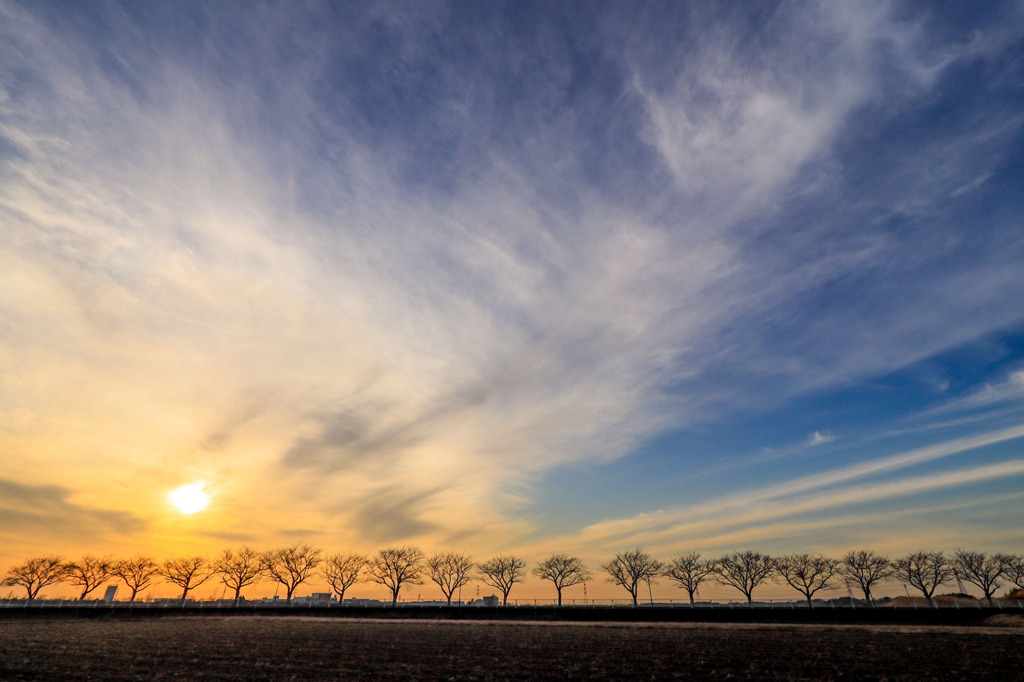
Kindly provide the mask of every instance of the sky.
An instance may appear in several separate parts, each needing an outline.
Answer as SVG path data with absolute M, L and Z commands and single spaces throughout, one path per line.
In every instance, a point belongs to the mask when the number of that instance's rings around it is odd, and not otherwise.
M 0 1 L 0 567 L 37 554 L 215 554 L 225 547 L 307 543 L 335 553 L 409 544 L 485 557 L 514 550 L 534 562 L 556 551 L 578 554 L 592 566 L 637 545 L 664 559 L 683 551 L 842 552 L 863 547 L 894 555 L 919 549 L 1024 552 L 1024 2 L 629 2 L 77 3 Z M 167 502 L 170 490 L 197 483 L 211 498 L 205 511 L 185 515 Z

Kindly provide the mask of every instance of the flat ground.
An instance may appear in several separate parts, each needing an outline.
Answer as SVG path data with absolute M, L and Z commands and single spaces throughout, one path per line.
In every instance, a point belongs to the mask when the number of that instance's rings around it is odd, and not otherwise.
M 369 621 L 272 617 L 194 618 L 183 617 L 126 621 L 49 620 L 45 621 L 0 621 L 0 680 L 225 679 L 229 680 L 294 679 L 449 679 L 472 680 L 513 679 L 750 679 L 825 680 L 829 679 L 942 680 L 1019 679 L 1024 666 L 1024 628 L 1012 622 L 1001 628 L 719 625 L 689 624 L 594 624 L 415 621 Z

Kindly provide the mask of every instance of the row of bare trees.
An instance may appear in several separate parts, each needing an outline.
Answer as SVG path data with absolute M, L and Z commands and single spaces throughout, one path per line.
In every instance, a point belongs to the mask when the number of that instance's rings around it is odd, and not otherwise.
M 942 552 L 917 552 L 894 559 L 866 550 L 852 551 L 839 559 L 820 555 L 802 554 L 774 557 L 751 551 L 730 554 L 718 559 L 705 559 L 698 553 L 681 554 L 664 564 L 640 549 L 618 554 L 612 561 L 602 566 L 611 581 L 626 588 L 636 605 L 638 585 L 665 576 L 687 592 L 692 603 L 701 583 L 708 580 L 738 589 L 752 605 L 754 589 L 768 581 L 782 582 L 797 590 L 812 607 L 814 594 L 841 583 L 863 592 L 865 600 L 873 603 L 872 588 L 882 580 L 891 579 L 901 581 L 921 592 L 924 598 L 931 600 L 939 586 L 958 580 L 977 586 L 992 605 L 995 592 L 1003 585 L 1009 583 L 1024 590 L 1024 557 L 958 550 L 951 558 Z
M 356 582 L 371 582 L 387 587 L 395 605 L 404 586 L 423 584 L 427 579 L 438 585 L 450 605 L 454 595 L 472 581 L 479 580 L 501 592 L 504 606 L 514 585 L 523 581 L 528 573 L 526 560 L 513 554 L 501 554 L 479 563 L 469 554 L 440 552 L 427 556 L 417 547 L 391 547 L 370 556 L 353 553 L 325 556 L 322 550 L 305 545 L 296 545 L 260 552 L 246 546 L 225 550 L 213 561 L 199 555 L 160 562 L 143 555 L 121 560 L 88 556 L 73 562 L 57 556 L 36 557 L 10 569 L 1 584 L 24 588 L 30 601 L 45 587 L 63 582 L 79 587 L 81 601 L 107 580 L 120 579 L 130 592 L 130 602 L 159 578 L 180 588 L 183 602 L 190 591 L 216 577 L 239 599 L 243 589 L 263 580 L 283 586 L 287 601 L 292 599 L 297 587 L 316 575 L 324 578 L 340 601 Z M 697 552 L 681 554 L 664 563 L 639 548 L 620 553 L 600 567 L 610 582 L 625 588 L 636 605 L 640 587 L 665 577 L 687 592 L 692 605 L 702 583 L 713 582 L 738 589 L 752 605 L 754 589 L 769 581 L 785 583 L 797 590 L 812 607 L 815 593 L 842 584 L 862 591 L 866 600 L 873 603 L 872 589 L 882 580 L 895 579 L 914 588 L 930 601 L 939 587 L 956 579 L 977 586 L 991 605 L 995 592 L 1006 583 L 1024 590 L 1024 556 L 980 553 L 960 550 L 950 557 L 941 552 L 917 552 L 894 559 L 867 550 L 851 551 L 840 559 L 806 553 L 775 557 L 751 551 L 732 553 L 720 558 L 705 558 Z M 557 553 L 538 563 L 531 571 L 537 578 L 552 582 L 561 605 L 563 589 L 591 580 L 593 576 L 581 558 Z
M 114 579 L 122 581 L 130 592 L 130 601 L 134 601 L 139 593 L 161 579 L 182 589 L 181 599 L 186 599 L 189 592 L 216 576 L 239 597 L 241 589 L 265 577 L 284 584 L 290 599 L 296 586 L 310 577 L 313 571 L 321 562 L 321 551 L 299 545 L 258 552 L 246 546 L 238 550 L 225 550 L 214 562 L 202 556 L 168 559 L 160 563 L 148 556 L 140 555 L 128 559 L 88 556 L 76 561 L 67 561 L 59 556 L 34 557 L 10 569 L 2 582 L 3 586 L 17 586 L 25 588 L 28 600 L 34 599 L 44 587 L 64 582 L 80 588 L 79 601 L 84 600 L 104 582 Z
M 129 602 L 159 579 L 180 588 L 183 602 L 191 591 L 216 577 L 239 599 L 243 589 L 260 581 L 268 581 L 283 586 L 286 599 L 291 601 L 297 587 L 316 575 L 323 577 L 341 602 L 350 586 L 360 581 L 372 582 L 388 587 L 395 605 L 403 586 L 422 584 L 427 577 L 438 585 L 450 604 L 454 594 L 471 581 L 478 578 L 502 591 L 506 602 L 513 585 L 525 576 L 526 561 L 513 555 L 500 555 L 478 564 L 468 555 L 449 552 L 436 553 L 428 557 L 417 547 L 385 548 L 370 557 L 354 553 L 325 556 L 323 550 L 305 545 L 295 545 L 259 552 L 247 546 L 225 550 L 214 561 L 198 555 L 159 562 L 148 556 L 141 555 L 126 559 L 86 556 L 76 561 L 68 561 L 59 556 L 34 557 L 10 569 L 0 585 L 25 588 L 28 600 L 35 599 L 42 589 L 58 583 L 67 583 L 80 588 L 79 601 L 84 600 L 104 582 L 114 579 L 122 581 L 130 593 Z

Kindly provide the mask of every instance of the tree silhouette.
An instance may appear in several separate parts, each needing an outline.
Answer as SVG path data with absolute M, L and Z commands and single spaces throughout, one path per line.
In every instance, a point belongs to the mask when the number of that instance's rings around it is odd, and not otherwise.
M 257 582 L 263 576 L 263 566 L 262 557 L 260 553 L 247 546 L 243 546 L 236 551 L 226 548 L 214 562 L 212 568 L 215 573 L 219 575 L 222 583 L 229 588 L 234 590 L 234 601 L 238 601 L 242 589 Z
M 189 591 L 201 585 L 214 575 L 213 571 L 206 557 L 197 556 L 165 560 L 158 570 L 159 575 L 169 582 L 182 588 L 181 601 L 183 605 Z
M 262 555 L 262 571 L 274 581 L 285 587 L 286 591 L 286 599 L 290 601 L 298 585 L 306 581 L 320 564 L 322 560 L 322 551 L 307 545 L 295 545 L 273 549 Z
M 1006 567 L 1002 557 L 998 555 L 988 556 L 984 553 L 961 550 L 956 551 L 953 561 L 953 571 L 958 578 L 979 587 L 982 591 L 990 606 L 994 606 L 993 595 L 1001 584 L 998 580 L 1005 575 Z
M 709 576 L 714 574 L 717 568 L 717 561 L 712 559 L 703 560 L 698 552 L 690 553 L 676 556 L 663 570 L 663 575 L 677 583 L 681 587 L 687 590 L 691 606 L 695 603 L 694 597 L 702 581 Z
M 841 561 L 838 567 L 838 573 L 844 579 L 848 586 L 856 585 L 863 591 L 865 600 L 873 605 L 874 601 L 871 590 L 874 584 L 892 575 L 893 570 L 890 560 L 886 557 L 867 550 L 849 551 Z
M 661 575 L 663 564 L 644 551 L 640 547 L 630 551 L 618 553 L 613 560 L 601 566 L 602 570 L 609 574 L 609 582 L 620 585 L 628 591 L 631 597 L 633 605 L 637 606 L 639 583 L 649 581 Z
M 716 578 L 720 583 L 731 586 L 742 592 L 747 597 L 748 605 L 752 607 L 752 595 L 755 588 L 769 578 L 775 569 L 773 560 L 770 556 L 752 551 L 747 551 L 740 553 L 733 553 L 717 561 Z
M 70 584 L 83 588 L 77 601 L 82 601 L 93 591 L 109 578 L 113 576 L 113 562 L 109 557 L 99 558 L 87 555 L 77 561 L 66 564 L 67 579 Z
M 1024 556 L 1018 555 L 1001 555 L 1001 559 L 1005 576 L 1020 589 L 1024 589 Z
M 792 587 L 804 595 L 809 607 L 813 609 L 813 594 L 829 586 L 836 572 L 839 562 L 838 560 L 818 555 L 798 554 L 779 558 L 775 560 L 775 572 Z
M 477 569 L 481 572 L 483 582 L 501 591 L 503 598 L 502 606 L 506 606 L 509 594 L 514 584 L 522 581 L 526 574 L 526 568 L 527 564 L 525 560 L 514 555 L 508 554 L 496 556 L 485 562 L 477 565 Z
M 43 556 L 30 558 L 21 564 L 13 567 L 8 571 L 1 584 L 5 586 L 19 586 L 25 588 L 28 600 L 34 600 L 41 590 L 46 587 L 60 582 L 68 576 L 67 566 L 62 557 L 58 556 Z
M 557 604 L 562 605 L 562 589 L 580 584 L 590 579 L 591 575 L 586 566 L 581 559 L 563 554 L 556 554 L 541 562 L 533 569 L 533 573 L 539 578 L 552 581 L 557 591 Z
M 471 582 L 474 563 L 472 556 L 464 554 L 450 552 L 434 553 L 426 562 L 427 572 L 431 580 L 437 584 L 446 598 L 450 607 L 453 594 L 462 587 Z
M 115 562 L 112 568 L 112 574 L 122 580 L 131 591 L 129 603 L 133 602 L 139 592 L 147 589 L 159 572 L 159 567 L 151 557 L 139 555 L 130 559 Z
M 400 591 L 403 586 L 409 584 L 422 584 L 422 572 L 424 556 L 423 552 L 417 547 L 410 546 L 406 547 L 381 549 L 371 560 L 368 565 L 369 580 L 387 587 L 392 592 L 392 606 L 396 606 Z
M 357 554 L 335 554 L 325 560 L 322 570 L 324 576 L 338 598 L 339 603 L 343 601 L 346 590 L 358 581 L 359 575 L 369 561 L 365 556 Z
M 943 552 L 929 552 L 919 551 L 893 561 L 893 575 L 921 592 L 925 598 L 930 602 L 937 588 L 954 577 L 953 569 Z

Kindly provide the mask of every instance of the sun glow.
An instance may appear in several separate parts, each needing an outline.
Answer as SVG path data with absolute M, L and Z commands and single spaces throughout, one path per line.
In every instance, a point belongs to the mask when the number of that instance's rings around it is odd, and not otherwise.
M 167 497 L 168 503 L 177 509 L 180 513 L 188 515 L 196 513 L 206 508 L 210 501 L 209 495 L 204 491 L 205 483 L 201 482 L 184 485 L 170 492 Z

